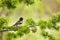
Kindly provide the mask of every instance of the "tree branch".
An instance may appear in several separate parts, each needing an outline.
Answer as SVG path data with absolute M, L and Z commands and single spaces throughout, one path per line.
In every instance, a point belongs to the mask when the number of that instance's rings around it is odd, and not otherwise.
M 12 31 L 14 31 L 18 30 L 19 27 L 14 27 L 16 28 L 10 28 L 12 29 L 7 28 L 0 30 L 0 32 Z
M 15 26 L 17 27 L 11 28 L 7 28 L 0 30 L 0 32 L 12 31 L 14 31 L 18 30 L 19 27 Z M 40 26 L 38 25 L 29 25 L 29 27 Z

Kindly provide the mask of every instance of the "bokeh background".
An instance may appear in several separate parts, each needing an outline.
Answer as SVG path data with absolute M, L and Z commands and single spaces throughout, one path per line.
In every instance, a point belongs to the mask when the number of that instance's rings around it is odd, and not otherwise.
M 56 14 L 60 14 L 60 0 L 33 0 L 36 2 L 34 4 L 30 5 L 27 6 L 27 5 L 22 2 L 23 3 L 18 4 L 16 9 L 12 10 L 13 9 L 9 10 L 6 8 L 5 7 L 3 11 L 1 7 L 0 10 L 0 14 L 2 14 L 1 17 L 5 17 L 8 18 L 9 22 L 8 20 L 8 26 L 10 26 L 17 22 L 17 20 L 21 17 L 25 18 L 24 19 L 23 25 L 24 23 L 25 25 L 25 19 L 29 18 L 33 18 L 36 22 L 41 19 L 46 20 L 48 20 L 51 16 Z M 46 39 L 40 35 L 40 31 L 41 31 L 38 27 L 38 31 L 35 33 L 30 32 L 29 34 L 25 35 L 22 37 L 21 38 L 19 37 L 15 39 L 12 40 L 48 40 L 48 38 Z M 54 35 L 54 37 L 56 37 L 56 40 L 60 40 L 60 31 L 52 30 L 47 29 L 47 31 L 50 31 L 48 32 Z M 5 34 L 4 32 L 3 39 L 5 38 Z M 60 23 L 57 24 L 60 25 Z

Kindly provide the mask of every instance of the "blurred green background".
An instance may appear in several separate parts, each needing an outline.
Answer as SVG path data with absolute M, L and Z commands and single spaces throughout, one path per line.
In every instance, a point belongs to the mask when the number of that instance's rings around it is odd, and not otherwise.
M 1 18 L 2 17 L 6 17 L 8 20 L 8 26 L 12 26 L 15 22 L 16 23 L 17 20 L 21 17 L 25 18 L 24 19 L 23 26 L 25 23 L 25 19 L 29 18 L 33 18 L 36 22 L 41 19 L 46 20 L 48 20 L 51 16 L 56 14 L 60 14 L 60 0 L 40 0 L 42 1 L 38 0 L 34 0 L 35 3 L 31 5 L 28 5 L 28 6 L 24 3 L 23 2 L 19 4 L 17 4 L 17 8 L 13 10 L 14 9 L 9 10 L 6 8 L 3 10 Z M 19 37 L 15 39 L 12 40 L 48 40 L 48 38 L 45 38 L 40 35 L 40 31 L 41 31 L 38 27 L 38 31 L 35 33 L 30 32 L 29 34 L 25 35 L 22 37 L 21 38 Z M 55 38 L 56 36 L 56 40 L 60 40 L 60 31 L 52 30 L 46 29 L 47 32 L 48 30 L 51 35 L 52 33 Z M 4 32 L 3 39 L 5 37 L 5 33 Z M 0 8 L 0 13 L 2 9 L 3 8 Z M 60 23 L 57 24 L 60 25 Z

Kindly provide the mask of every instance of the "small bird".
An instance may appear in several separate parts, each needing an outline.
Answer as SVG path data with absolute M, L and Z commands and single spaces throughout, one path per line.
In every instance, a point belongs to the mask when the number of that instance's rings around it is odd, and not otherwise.
M 22 24 L 23 20 L 23 18 L 21 16 L 19 19 L 13 26 L 20 26 Z

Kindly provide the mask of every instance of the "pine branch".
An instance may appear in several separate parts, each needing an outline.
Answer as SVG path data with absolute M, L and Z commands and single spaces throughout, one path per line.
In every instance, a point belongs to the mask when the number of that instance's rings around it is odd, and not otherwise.
M 15 31 L 19 29 L 19 26 L 15 26 L 14 28 L 12 27 L 13 28 L 9 27 L 11 28 L 7 28 L 0 30 L 0 32 L 12 31 Z M 40 26 L 38 25 L 33 24 L 35 25 L 30 25 L 27 27 L 31 27 Z
M 19 27 L 17 27 L 10 29 L 11 28 L 7 28 L 0 30 L 0 32 L 12 31 L 14 31 L 18 30 Z

